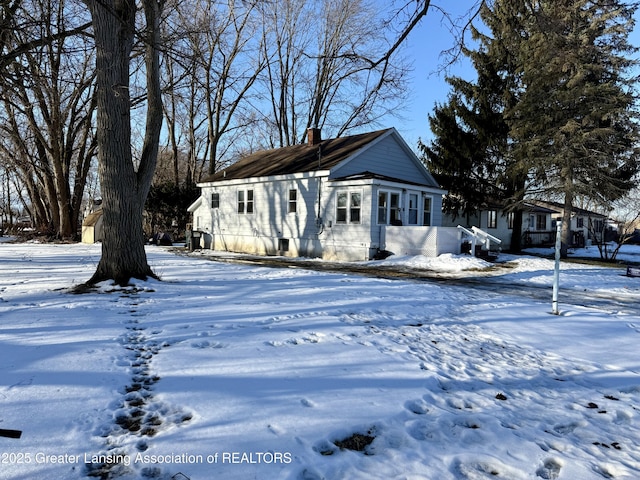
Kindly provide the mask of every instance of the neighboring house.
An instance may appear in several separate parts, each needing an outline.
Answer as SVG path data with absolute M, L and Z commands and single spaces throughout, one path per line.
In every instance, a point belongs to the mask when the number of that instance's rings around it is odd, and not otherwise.
M 408 253 L 412 249 L 436 255 L 444 251 L 459 253 L 457 232 L 437 232 L 441 221 L 442 196 L 444 192 L 394 128 L 369 133 L 321 141 L 319 129 L 309 129 L 307 143 L 278 149 L 257 152 L 200 182 L 201 197 L 187 209 L 193 216 L 193 230 L 198 237 L 198 246 L 218 250 L 259 254 L 313 257 L 342 260 L 368 260 L 393 244 L 396 253 Z M 403 245 L 394 242 L 407 240 Z
M 103 221 L 102 208 L 99 209 L 87 214 L 83 221 L 82 226 L 81 239 L 82 243 L 87 243 L 92 244 L 103 240 L 104 233 L 103 230 Z
M 525 203 L 524 206 L 521 236 L 521 248 L 536 246 L 549 246 L 554 243 L 556 234 L 556 222 L 562 219 L 564 207 L 558 203 L 533 200 Z M 459 216 L 454 219 L 447 214 L 443 220 L 443 225 L 461 225 L 466 227 L 477 226 L 494 236 L 502 240 L 501 248 L 507 251 L 510 247 L 513 231 L 513 213 L 508 213 L 499 206 L 492 206 L 480 210 L 473 215 Z M 570 230 L 571 230 L 571 246 L 580 247 L 600 240 L 606 224 L 607 217 L 597 213 L 575 207 L 572 211 Z
M 608 220 L 606 215 L 601 214 L 577 207 L 572 207 L 570 227 L 572 246 L 581 247 L 602 241 L 604 237 L 607 226 Z M 554 211 L 551 215 L 551 224 L 549 230 L 555 230 L 556 225 L 556 221 L 562 220 L 564 210 L 564 206 L 560 203 L 541 201 L 536 201 L 535 204 L 542 208 L 547 208 Z

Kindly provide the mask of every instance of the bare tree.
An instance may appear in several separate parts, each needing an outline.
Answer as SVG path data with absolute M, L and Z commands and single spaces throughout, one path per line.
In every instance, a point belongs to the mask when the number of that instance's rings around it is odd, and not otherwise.
M 196 60 L 190 45 L 190 37 L 199 32 L 192 32 L 182 24 L 182 11 L 191 22 L 195 14 L 185 14 L 191 7 L 191 3 L 172 1 L 166 7 L 168 11 L 167 16 L 162 25 L 164 53 L 162 67 L 163 106 L 167 133 L 167 144 L 163 150 L 164 161 L 157 168 L 165 170 L 170 166 L 171 176 L 164 172 L 159 172 L 163 182 L 172 181 L 176 186 L 182 182 L 192 183 L 199 178 L 202 169 L 201 160 L 204 154 L 202 145 L 206 143 L 206 132 L 201 131 L 205 119 L 198 118 L 197 107 L 205 102 L 196 82 Z M 182 172 L 181 163 L 186 162 L 186 170 Z
M 51 38 L 49 42 L 38 44 L 16 55 L 6 69 L 4 87 L 0 92 L 0 108 L 5 119 L 0 125 L 3 134 L 0 143 L 0 151 L 15 173 L 27 187 L 29 201 L 25 202 L 34 223 L 42 231 L 63 238 L 75 238 L 87 175 L 95 152 L 94 131 L 92 122 L 94 113 L 92 44 L 87 37 L 58 35 L 73 28 L 68 19 L 82 22 L 82 15 L 71 2 L 42 0 L 31 0 L 23 5 L 33 17 L 40 19 L 3 37 L 13 45 L 25 45 L 33 38 Z
M 248 109 L 247 97 L 265 64 L 260 46 L 261 37 L 256 35 L 258 20 L 256 13 L 256 2 L 244 2 L 240 4 L 233 0 L 213 4 L 208 0 L 195 0 L 176 5 L 170 16 L 171 28 L 179 34 L 169 36 L 168 52 L 172 58 L 165 63 L 173 82 L 166 90 L 167 102 L 172 107 L 165 109 L 165 114 L 169 115 L 170 132 L 175 143 L 178 131 L 182 132 L 181 138 L 187 143 L 192 166 L 198 168 L 193 154 L 200 154 L 197 136 L 207 140 L 204 155 L 210 173 L 214 172 L 223 160 L 230 143 L 223 138 L 235 130 L 243 128 L 246 114 L 242 111 Z
M 640 229 L 640 190 L 636 188 L 630 192 L 625 197 L 614 202 L 610 213 L 614 218 L 615 231 L 607 222 L 598 223 L 591 221 L 588 226 L 591 237 L 599 252 L 601 259 L 606 261 L 615 262 L 622 246 L 633 241 L 637 241 L 637 234 Z
M 318 0 L 311 2 L 299 0 L 286 0 L 281 2 L 267 3 L 262 7 L 264 19 L 264 46 L 269 62 L 263 83 L 270 106 L 269 116 L 265 116 L 265 123 L 272 123 L 276 139 L 274 146 L 284 146 L 298 143 L 309 126 L 324 128 L 337 136 L 347 131 L 375 123 L 385 114 L 399 105 L 405 91 L 405 77 L 409 69 L 386 39 L 387 24 L 367 2 L 359 0 Z
M 111 279 L 121 285 L 126 285 L 131 278 L 144 279 L 154 275 L 148 263 L 144 247 L 145 242 L 142 228 L 143 208 L 151 183 L 156 165 L 162 120 L 162 104 L 160 83 L 159 26 L 162 5 L 154 0 L 142 0 L 142 9 L 144 16 L 144 29 L 139 36 L 145 45 L 146 103 L 146 127 L 140 158 L 133 159 L 131 140 L 131 116 L 130 73 L 131 55 L 136 35 L 136 18 L 137 8 L 134 0 L 84 0 L 91 13 L 96 47 L 98 156 L 103 205 L 104 236 L 101 259 L 89 284 Z

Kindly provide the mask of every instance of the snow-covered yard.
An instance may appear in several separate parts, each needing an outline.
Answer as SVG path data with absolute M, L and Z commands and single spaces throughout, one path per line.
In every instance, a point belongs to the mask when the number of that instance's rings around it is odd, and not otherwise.
M 91 277 L 99 257 L 99 246 L 0 243 L 0 429 L 22 431 L 21 439 L 0 437 L 0 479 L 156 478 L 163 479 L 485 479 L 640 479 L 640 278 L 624 277 L 624 270 L 563 263 L 560 287 L 576 301 L 561 303 L 561 316 L 551 315 L 551 290 L 547 301 L 513 293 L 513 285 L 551 286 L 553 262 L 533 257 L 508 257 L 511 266 L 500 275 L 482 280 L 495 285 L 495 291 L 421 281 L 375 279 L 344 273 L 325 273 L 297 268 L 275 268 L 214 262 L 207 258 L 181 256 L 156 246 L 148 249 L 149 261 L 164 281 L 138 282 L 134 288 L 116 290 L 106 285 L 94 293 L 71 295 L 66 289 Z M 478 261 L 463 256 L 436 259 L 410 258 L 387 261 L 475 276 Z M 600 300 L 594 307 L 588 299 L 597 295 Z M 500 285 L 511 287 L 506 295 Z

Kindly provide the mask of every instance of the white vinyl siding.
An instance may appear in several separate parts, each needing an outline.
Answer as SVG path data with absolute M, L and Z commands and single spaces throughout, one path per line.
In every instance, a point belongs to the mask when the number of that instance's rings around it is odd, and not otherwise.
M 360 156 L 352 160 L 345 165 L 332 172 L 331 178 L 338 178 L 361 173 L 367 171 L 389 177 L 428 185 L 437 186 L 426 169 L 422 167 L 417 159 L 409 159 L 408 154 L 393 136 L 387 136 L 379 141 Z

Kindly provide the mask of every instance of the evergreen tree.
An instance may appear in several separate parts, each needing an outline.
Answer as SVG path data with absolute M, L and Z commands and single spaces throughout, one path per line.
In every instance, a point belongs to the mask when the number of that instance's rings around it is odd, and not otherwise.
M 564 201 L 562 240 L 564 257 L 570 242 L 570 217 L 574 199 L 583 198 L 604 206 L 626 194 L 633 187 L 632 178 L 638 171 L 638 115 L 632 81 L 627 72 L 634 63 L 629 57 L 634 50 L 627 40 L 632 27 L 635 8 L 616 0 L 541 0 L 534 2 L 522 2 L 518 0 L 502 0 L 496 3 L 519 2 L 520 14 L 517 18 L 527 35 L 515 37 L 513 54 L 517 57 L 518 74 L 524 86 L 521 96 L 505 116 L 514 142 L 514 153 L 531 174 L 534 183 L 546 197 L 559 198 Z
M 509 129 L 503 114 L 515 101 L 519 87 L 514 65 L 508 49 L 501 38 L 502 20 L 508 20 L 510 16 L 496 17 L 486 6 L 481 11 L 481 16 L 494 32 L 491 37 L 472 28 L 473 39 L 480 45 L 477 50 L 464 49 L 463 53 L 472 61 L 478 77 L 474 82 L 451 76 L 447 80 L 453 89 L 446 104 L 436 106 L 434 113 L 428 118 L 435 137 L 429 146 L 420 144 L 426 163 L 444 188 L 450 192 L 444 200 L 444 211 L 454 215 L 471 213 L 483 207 L 497 204 L 514 214 L 514 225 L 510 248 L 517 252 L 521 247 L 522 201 L 524 195 L 526 174 L 520 169 L 517 160 L 512 156 Z
M 633 178 L 638 172 L 638 115 L 632 81 L 628 74 L 635 61 L 629 59 L 634 50 L 628 42 L 635 8 L 616 0 L 496 0 L 481 10 L 481 18 L 489 30 L 489 34 L 473 33 L 480 49 L 465 52 L 473 62 L 478 77 L 476 82 L 448 79 L 453 89 L 446 105 L 438 106 L 429 121 L 436 137 L 429 147 L 422 146 L 429 165 L 455 197 L 464 199 L 460 204 L 448 204 L 451 209 L 471 210 L 493 198 L 509 202 L 516 212 L 526 193 L 564 201 L 563 236 L 563 256 L 570 241 L 570 217 L 574 199 L 586 199 L 603 206 L 625 194 L 633 185 Z M 520 232 L 521 218 L 518 214 L 514 232 Z M 514 236 L 516 250 L 520 238 Z

